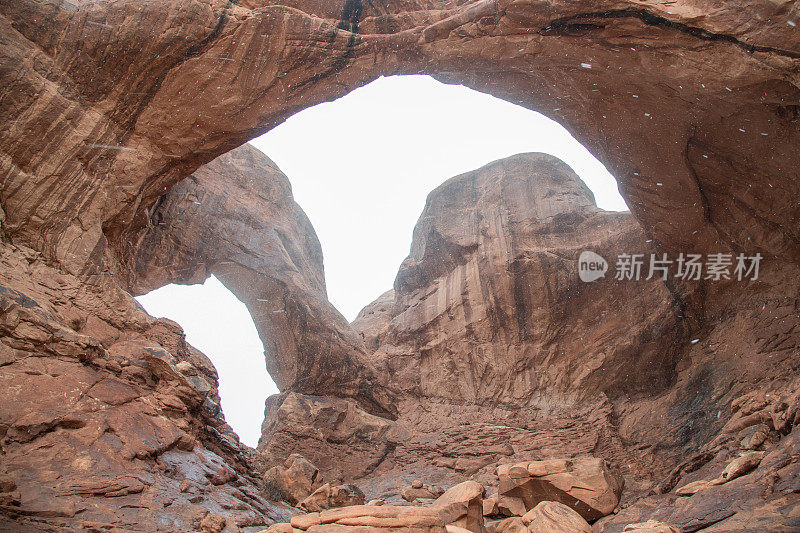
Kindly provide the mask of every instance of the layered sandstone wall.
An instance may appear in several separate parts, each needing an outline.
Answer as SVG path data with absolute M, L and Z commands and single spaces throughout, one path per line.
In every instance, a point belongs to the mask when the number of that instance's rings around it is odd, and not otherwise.
M 101 528 L 155 531 L 196 530 L 204 519 L 222 519 L 230 525 L 263 525 L 290 516 L 284 505 L 269 502 L 262 492 L 253 453 L 241 444 L 221 413 L 216 371 L 207 357 L 186 343 L 178 324 L 148 316 L 129 294 L 116 287 L 107 274 L 81 279 L 49 265 L 38 251 L 4 242 L 0 244 L 0 379 L 3 399 L 0 414 L 0 529 L 15 531 L 67 530 Z

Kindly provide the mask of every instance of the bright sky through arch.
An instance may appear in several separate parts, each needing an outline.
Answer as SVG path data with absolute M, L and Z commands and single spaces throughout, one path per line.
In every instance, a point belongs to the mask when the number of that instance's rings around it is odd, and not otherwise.
M 628 210 L 614 179 L 602 165 L 559 124 L 538 113 L 462 86 L 443 84 L 428 76 L 398 76 L 381 78 L 337 100 L 306 109 L 251 143 L 271 157 L 291 180 L 296 200 L 310 217 L 323 246 L 329 300 L 351 321 L 361 309 L 391 287 L 399 265 L 409 252 L 413 228 L 423 208 L 428 193 L 448 178 L 480 167 L 492 161 L 518 153 L 535 151 L 551 153 L 565 161 L 591 188 L 600 207 L 609 210 Z
M 185 331 L 187 341 L 211 359 L 219 374 L 219 391 L 226 420 L 245 444 L 255 447 L 261 434 L 265 401 L 268 395 L 275 394 L 279 391 L 267 372 L 262 345 L 252 319 L 245 305 L 240 301 L 215 277 L 211 276 L 203 285 L 168 285 L 137 298 L 150 315 L 169 318 L 179 323 Z

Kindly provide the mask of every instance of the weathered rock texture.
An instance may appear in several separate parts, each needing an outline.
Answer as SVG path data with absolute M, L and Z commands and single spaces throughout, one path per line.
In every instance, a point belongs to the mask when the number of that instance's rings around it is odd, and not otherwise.
M 523 523 L 527 524 L 529 533 L 591 533 L 591 527 L 581 516 L 571 508 L 561 503 L 550 501 L 542 501 L 533 509 L 524 515 L 522 518 Z
M 290 523 L 279 524 L 270 528 L 269 533 L 297 533 L 301 531 L 321 532 L 328 531 L 360 531 L 367 532 L 396 531 L 442 533 L 446 531 L 456 533 L 463 531 L 475 533 L 483 533 L 482 498 L 484 488 L 476 481 L 466 481 L 451 488 L 426 507 L 416 506 L 382 506 L 354 505 L 339 509 L 324 510 L 294 517 Z
M 370 498 L 416 479 L 449 485 L 470 475 L 491 485 L 496 464 L 592 454 L 619 466 L 626 477 L 625 510 L 594 525 L 607 532 L 653 518 L 688 531 L 797 528 L 798 316 L 800 87 L 800 14 L 794 2 L 431 0 L 262 2 L 258 0 L 68 2 L 0 0 L 0 282 L 2 490 L 0 511 L 10 520 L 76 527 L 221 530 L 288 517 L 259 493 L 257 473 L 297 451 L 335 478 L 358 482 Z M 332 99 L 385 73 L 429 73 L 541 111 L 562 123 L 612 170 L 634 215 L 603 213 L 564 165 L 539 156 L 515 157 L 450 181 L 432 195 L 394 288 L 351 329 L 326 302 L 318 247 L 277 168 L 248 148 L 210 162 L 306 106 Z M 219 414 L 213 368 L 169 322 L 153 320 L 136 307 L 129 294 L 172 281 L 194 282 L 213 272 L 247 303 L 265 340 L 267 360 L 283 392 L 268 402 L 260 455 L 240 447 Z M 587 246 L 604 255 L 624 251 L 742 251 L 766 256 L 759 283 L 599 282 L 584 286 L 575 275 L 576 253 Z M 753 470 L 685 497 L 670 492 L 692 482 L 716 480 L 743 450 L 766 452 Z M 658 483 L 658 495 L 634 501 Z
M 637 283 L 618 283 L 610 280 L 592 285 L 582 283 L 576 273 L 579 251 L 590 248 L 610 258 L 623 249 L 650 251 L 650 245 L 629 214 L 604 212 L 596 207 L 591 192 L 566 164 L 542 153 L 511 157 L 450 180 L 432 192 L 414 233 L 411 255 L 402 265 L 395 283 L 393 311 L 374 356 L 397 388 L 414 397 L 497 406 L 535 406 L 545 412 L 558 411 L 565 405 L 596 398 L 599 392 L 616 397 L 645 391 L 652 393 L 670 383 L 673 370 L 668 352 L 683 343 L 691 327 L 688 317 L 674 316 L 673 302 L 680 294 L 656 279 Z
M 4 50 L 7 65 L 20 64 L 25 76 L 5 89 L 8 100 L 3 117 L 13 127 L 4 131 L 7 175 L 6 211 L 12 231 L 45 245 L 52 255 L 79 267 L 82 248 L 102 255 L 103 234 L 115 245 L 127 226 L 142 224 L 141 215 L 163 189 L 187 175 L 188 170 L 275 124 L 296 109 L 337 95 L 380 74 L 408 71 L 434 72 L 541 110 L 566 124 L 609 165 L 620 181 L 633 209 L 653 235 L 666 244 L 708 245 L 715 239 L 796 255 L 796 215 L 791 164 L 798 133 L 796 128 L 798 39 L 792 4 L 763 2 L 707 6 L 685 1 L 667 6 L 646 2 L 549 3 L 502 0 L 409 2 L 397 1 L 348 9 L 335 3 L 264 5 L 256 0 L 245 2 L 146 4 L 131 1 L 81 5 L 72 10 L 40 2 L 5 3 L 2 10 L 8 36 Z M 63 126 L 54 128 L 49 147 L 20 142 L 27 132 L 54 122 Z M 58 165 L 65 151 L 52 148 L 63 143 L 74 150 L 70 164 Z M 36 61 L 46 61 L 48 76 L 35 69 Z M 98 145 L 122 145 L 133 150 L 112 150 Z M 99 178 L 124 175 L 124 183 Z M 56 198 L 72 198 L 64 207 Z M 32 173 L 42 179 L 23 180 Z
M 509 515 L 523 516 L 543 501 L 561 502 L 587 520 L 593 521 L 611 514 L 617 506 L 624 486 L 624 481 L 620 474 L 611 470 L 604 460 L 598 459 L 568 461 L 562 460 L 537 461 L 508 465 L 501 465 L 497 470 L 499 480 L 498 491 L 498 509 Z
M 180 328 L 167 321 L 153 319 L 136 307 L 130 296 L 120 293 L 110 300 L 111 291 L 99 293 L 73 277 L 46 266 L 38 254 L 29 249 L 3 245 L 2 311 L 0 315 L 0 376 L 4 399 L 0 417 L 1 470 L 14 496 L 3 501 L 3 517 L 70 527 L 114 527 L 131 530 L 193 530 L 209 511 L 230 517 L 230 524 L 257 525 L 287 515 L 261 495 L 252 460 L 221 416 L 216 388 L 216 373 L 207 358 L 186 344 Z
M 365 313 L 379 346 L 368 362 L 398 403 L 399 417 L 396 422 L 364 413 L 348 399 L 287 395 L 270 399 L 261 451 L 278 456 L 296 448 L 324 470 L 333 470 L 350 480 L 375 472 L 373 478 L 390 480 L 402 472 L 424 472 L 436 481 L 454 481 L 465 475 L 493 476 L 497 461 L 593 453 L 598 448 L 624 462 L 647 460 L 627 453 L 612 422 L 613 403 L 664 390 L 674 378 L 674 358 L 680 344 L 686 344 L 691 325 L 675 312 L 675 296 L 662 281 L 582 283 L 576 274 L 577 255 L 588 246 L 609 257 L 614 249 L 649 249 L 644 236 L 629 214 L 604 212 L 596 207 L 591 192 L 567 166 L 551 156 L 528 154 L 506 159 L 448 181 L 431 194 L 415 232 L 411 254 L 398 273 L 391 312 Z M 374 306 L 387 307 L 383 296 Z M 534 428 L 548 426 L 546 435 Z
M 707 4 L 684 0 L 667 5 L 646 1 L 537 2 L 520 0 L 343 2 L 182 1 L 144 4 L 135 0 L 73 4 L 6 0 L 0 6 L 4 30 L 2 138 L 3 201 L 8 235 L 31 244 L 75 273 L 116 263 L 130 235 L 147 223 L 146 213 L 163 192 L 206 162 L 279 123 L 297 109 L 339 96 L 383 73 L 422 72 L 463 83 L 538 110 L 563 123 L 611 169 L 636 217 L 657 241 L 668 247 L 744 246 L 798 259 L 796 145 L 800 48 L 794 4 L 767 1 Z

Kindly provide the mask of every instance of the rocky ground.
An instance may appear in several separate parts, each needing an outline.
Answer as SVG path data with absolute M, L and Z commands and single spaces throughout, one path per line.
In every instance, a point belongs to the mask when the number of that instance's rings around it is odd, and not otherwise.
M 343 531 L 649 531 L 799 531 L 800 527 L 797 352 L 800 333 L 797 146 L 800 142 L 800 14 L 794 2 L 436 0 L 233 2 L 214 0 L 60 2 L 0 0 L 0 378 L 0 528 L 12 531 Z M 394 286 L 349 325 L 327 301 L 319 242 L 279 168 L 245 142 L 307 106 L 339 96 L 381 74 L 425 73 L 485 91 L 544 113 L 563 124 L 614 173 L 632 213 L 604 213 L 569 167 L 547 155 L 523 153 L 451 179 L 431 193 Z M 256 451 L 240 444 L 220 412 L 216 373 L 207 358 L 187 344 L 177 324 L 147 316 L 132 296 L 172 282 L 197 283 L 212 273 L 246 304 L 264 341 L 267 365 L 282 393 L 268 400 L 262 438 Z M 764 256 L 758 281 L 599 280 L 588 284 L 578 278 L 576 257 L 587 247 L 608 258 L 621 253 L 759 253 Z

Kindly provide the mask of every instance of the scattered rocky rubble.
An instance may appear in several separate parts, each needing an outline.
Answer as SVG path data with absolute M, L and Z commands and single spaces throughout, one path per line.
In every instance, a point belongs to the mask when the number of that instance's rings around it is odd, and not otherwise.
M 497 470 L 500 489 L 499 496 L 486 498 L 486 488 L 474 481 L 466 481 L 456 485 L 425 505 L 331 505 L 327 510 L 320 508 L 306 508 L 307 513 L 294 516 L 290 522 L 272 525 L 265 533 L 297 533 L 301 531 L 334 531 L 375 533 L 405 531 L 459 533 L 465 531 L 476 533 L 592 533 L 592 527 L 583 515 L 593 521 L 614 512 L 623 486 L 621 477 L 610 470 L 603 460 L 588 458 L 574 461 L 562 460 L 541 461 L 499 466 Z M 670 533 L 678 530 L 660 522 L 649 521 L 645 523 L 627 525 L 625 530 L 658 533 Z M 411 490 L 424 490 L 422 481 L 414 480 Z
M 366 505 L 346 507 L 296 516 L 291 521 L 289 527 L 285 524 L 274 525 L 266 531 L 273 533 L 296 531 L 358 531 L 358 528 L 368 528 L 364 531 L 392 531 L 400 530 L 440 532 L 444 533 L 446 526 L 450 525 L 470 531 L 480 533 L 483 529 L 482 498 L 484 488 L 474 481 L 467 481 L 451 488 L 434 501 L 428 506 L 370 506 Z

